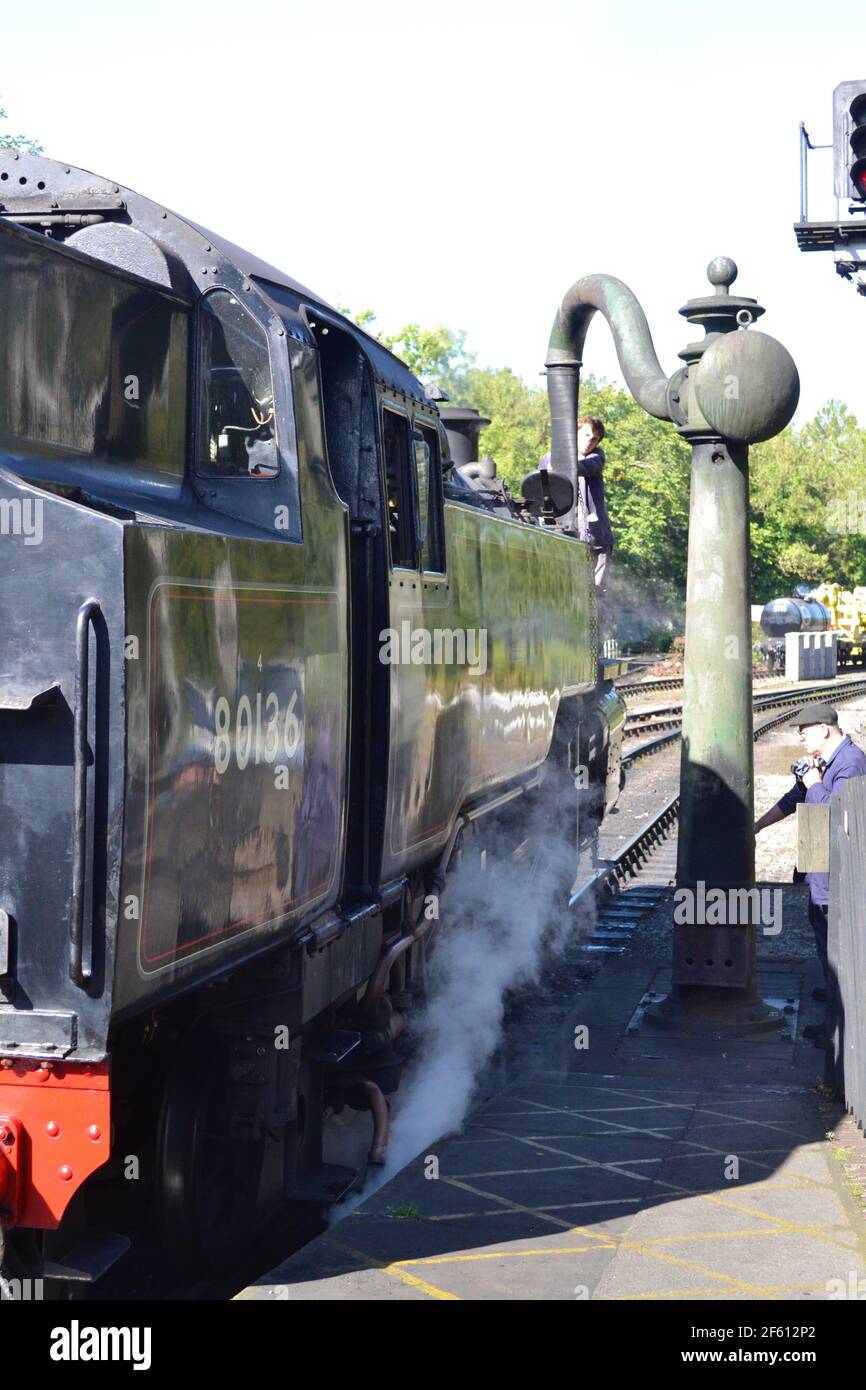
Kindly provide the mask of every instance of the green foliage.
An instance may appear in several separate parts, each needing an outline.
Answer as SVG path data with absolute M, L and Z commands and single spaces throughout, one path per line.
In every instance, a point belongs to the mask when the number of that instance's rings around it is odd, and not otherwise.
M 635 574 L 661 584 L 684 598 L 686 575 L 690 473 L 690 449 L 670 425 L 647 415 L 628 392 L 588 378 L 581 391 L 580 412 L 597 415 L 605 422 L 606 434 L 603 444 L 606 456 L 605 479 L 608 508 L 615 537 L 617 561 Z
M 394 334 L 375 331 L 376 313 L 370 308 L 355 312 L 340 304 L 339 312 L 376 337 L 389 350 L 402 360 L 419 380 L 437 384 L 452 398 L 452 389 L 457 390 L 464 376 L 474 364 L 475 355 L 466 350 L 466 333 L 440 325 L 433 329 L 425 329 L 416 323 L 407 324 Z
M 670 653 L 674 648 L 675 639 L 673 627 L 677 615 L 673 607 L 667 623 L 649 620 L 634 624 L 634 631 L 622 631 L 622 624 L 617 620 L 616 635 L 626 642 L 634 654 L 640 650 L 653 653 Z
M 336 306 L 339 313 L 367 331 L 373 332 L 371 325 L 375 322 L 376 317 L 375 310 L 368 308 L 355 312 L 346 306 L 339 303 Z
M 0 128 L 0 148 L 9 148 L 36 155 L 44 154 L 44 148 L 37 142 L 21 134 L 13 134 Z M 0 107 L 0 123 L 7 122 L 7 112 Z
M 406 1220 L 423 1221 L 427 1219 L 419 1208 L 414 1203 L 402 1203 L 400 1204 L 392 1205 L 386 1208 L 386 1215 L 392 1219 L 399 1220 Z
M 424 382 L 434 382 L 449 393 L 448 386 L 467 372 L 474 362 L 474 354 L 467 352 L 465 345 L 466 334 L 462 331 L 456 332 L 442 325 L 428 331 L 416 323 L 409 323 L 393 335 L 380 334 L 380 341 L 405 362 L 416 376 Z
M 790 591 L 794 583 L 836 580 L 847 588 L 866 583 L 866 432 L 842 403 L 831 400 L 801 429 L 788 428 L 774 439 L 750 450 L 753 599 L 756 604 Z M 649 417 L 626 391 L 587 376 L 581 384 L 580 413 L 596 414 L 605 422 L 606 490 L 615 543 L 615 602 L 630 605 L 661 629 L 673 621 L 678 626 L 686 585 L 691 450 L 669 423 Z M 551 445 L 546 385 L 528 385 L 508 367 L 481 368 L 466 347 L 466 335 L 443 326 L 427 331 L 414 322 L 380 340 L 405 361 L 421 380 L 435 382 L 448 393 L 450 406 L 473 406 L 492 422 L 482 431 L 480 449 L 495 458 L 499 473 L 514 492 Z M 376 316 L 367 309 L 354 318 L 370 332 Z
M 649 581 L 658 581 L 684 594 L 686 570 L 690 451 L 669 425 L 648 416 L 627 392 L 588 376 L 581 385 L 580 412 L 597 415 L 605 421 L 606 487 L 610 517 L 616 539 L 617 561 Z M 519 492 L 520 481 L 550 448 L 549 411 L 546 386 L 528 386 L 508 368 L 490 369 L 474 368 L 464 374 L 451 399 L 451 404 L 472 405 L 492 421 L 481 435 L 481 449 L 495 458 L 500 474 L 512 490 Z
M 540 458 L 550 447 L 549 413 L 545 388 L 529 387 L 509 368 L 487 369 L 473 367 L 450 382 L 449 405 L 474 407 L 491 422 L 482 432 L 480 446 L 482 453 L 491 455 L 496 461 L 499 473 L 513 491 L 519 492 L 520 482 L 527 473 L 536 469 Z
M 754 602 L 765 602 L 801 582 L 837 581 L 847 588 L 866 583 L 866 432 L 841 402 L 830 401 L 801 429 L 788 428 L 778 437 L 751 449 L 750 466 Z

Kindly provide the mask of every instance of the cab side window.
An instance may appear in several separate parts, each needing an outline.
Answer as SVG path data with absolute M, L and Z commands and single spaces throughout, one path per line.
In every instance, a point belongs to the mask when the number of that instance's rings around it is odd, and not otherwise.
M 412 481 L 409 460 L 409 424 L 405 416 L 385 407 L 383 411 L 383 435 L 386 482 L 386 505 L 392 567 L 417 568 L 417 551 Z
M 226 478 L 270 479 L 279 471 L 274 409 L 274 393 L 267 339 L 264 329 L 230 291 L 219 289 L 208 294 L 202 303 L 200 324 L 201 408 L 197 465 L 199 473 Z
M 421 547 L 421 566 L 424 571 L 441 572 L 445 571 L 442 477 L 438 438 L 435 429 L 416 423 L 412 441 L 416 484 L 419 506 L 419 520 Z

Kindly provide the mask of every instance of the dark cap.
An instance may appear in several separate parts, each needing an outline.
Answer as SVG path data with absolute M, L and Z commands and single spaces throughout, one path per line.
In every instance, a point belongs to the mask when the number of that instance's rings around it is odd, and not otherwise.
M 838 713 L 829 703 L 814 702 L 805 704 L 795 711 L 794 715 L 786 722 L 790 725 L 802 727 L 820 724 L 838 726 Z

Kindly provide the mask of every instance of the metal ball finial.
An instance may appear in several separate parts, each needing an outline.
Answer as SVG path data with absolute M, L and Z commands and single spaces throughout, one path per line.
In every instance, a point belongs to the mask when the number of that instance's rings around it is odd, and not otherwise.
M 714 258 L 709 264 L 706 271 L 708 280 L 716 289 L 716 293 L 725 293 L 736 278 L 738 273 L 738 267 L 730 257 L 720 256 Z

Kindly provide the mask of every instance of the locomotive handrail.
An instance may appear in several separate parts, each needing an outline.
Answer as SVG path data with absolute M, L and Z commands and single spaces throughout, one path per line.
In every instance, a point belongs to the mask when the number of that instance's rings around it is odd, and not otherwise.
M 73 839 L 69 969 L 72 980 L 83 988 L 92 980 L 92 964 L 84 965 L 85 866 L 87 840 L 87 743 L 89 704 L 89 649 L 90 627 L 95 614 L 102 613 L 98 601 L 90 597 L 82 606 L 77 616 L 75 644 L 75 669 L 73 719 L 74 768 L 73 773 Z

